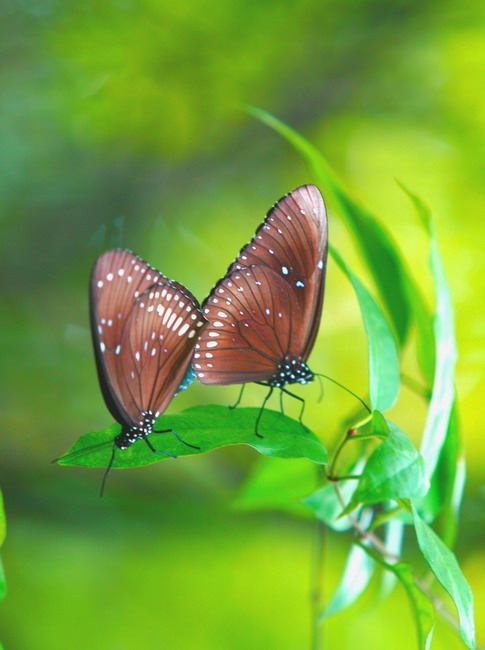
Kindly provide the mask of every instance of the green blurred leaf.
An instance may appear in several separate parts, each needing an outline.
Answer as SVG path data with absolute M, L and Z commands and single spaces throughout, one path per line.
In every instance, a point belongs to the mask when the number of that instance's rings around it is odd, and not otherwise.
M 401 555 L 404 536 L 405 524 L 400 518 L 392 518 L 384 524 L 384 544 L 389 553 L 397 557 Z M 383 599 L 387 598 L 393 591 L 398 578 L 391 572 L 384 572 L 382 578 L 381 582 L 380 597 Z
M 373 559 L 394 575 L 401 583 L 405 589 L 410 601 L 416 623 L 418 636 L 418 646 L 419 650 L 426 650 L 430 647 L 435 620 L 435 609 L 430 597 L 421 590 L 416 583 L 414 575 L 409 564 L 404 562 L 400 562 L 395 564 L 390 564 L 384 561 L 378 553 L 361 545 L 362 550 L 370 555 Z
M 440 452 L 439 460 L 431 479 L 430 490 L 425 497 L 413 501 L 423 519 L 429 523 L 438 518 L 437 525 L 443 539 L 448 546 L 452 546 L 456 535 L 459 513 L 466 475 L 464 458 L 460 456 L 460 444 L 459 423 L 455 406 L 451 413 L 446 437 Z
M 173 429 L 185 442 L 199 446 L 201 450 L 195 450 L 180 442 L 171 434 L 151 434 L 150 439 L 156 448 L 169 452 L 177 456 L 200 454 L 227 445 L 245 444 L 268 456 L 283 458 L 305 458 L 319 464 L 328 462 L 325 448 L 316 436 L 298 422 L 280 413 L 265 408 L 259 430 L 265 436 L 259 439 L 255 434 L 255 424 L 260 408 L 239 408 L 232 410 L 225 406 L 209 405 L 191 408 L 174 415 L 164 415 L 157 419 L 156 428 L 165 429 Z M 61 465 L 73 465 L 93 467 L 105 467 L 109 462 L 115 437 L 120 431 L 120 425 L 114 424 L 104 430 L 88 433 L 80 437 L 73 447 L 56 461 Z M 128 449 L 116 451 L 113 468 L 127 468 L 151 464 L 167 458 L 166 454 L 154 454 L 141 439 Z
M 394 338 L 384 315 L 372 296 L 343 260 L 337 251 L 331 246 L 330 251 L 335 261 L 351 282 L 356 293 L 360 306 L 368 341 L 370 398 L 372 408 L 379 411 L 384 411 L 390 408 L 396 401 L 399 393 L 400 379 L 398 354 Z
M 397 246 L 386 229 L 377 221 L 375 217 L 351 198 L 321 152 L 297 132 L 264 110 L 254 107 L 248 107 L 249 114 L 276 131 L 282 136 L 305 158 L 326 196 L 331 195 L 338 207 L 339 213 L 354 235 L 388 312 L 401 346 L 406 341 L 412 317 L 411 313 L 414 309 L 418 331 L 418 338 L 424 338 L 419 350 L 427 350 L 427 341 L 429 334 L 427 309 L 422 294 L 407 269 Z M 429 380 L 429 359 L 423 353 L 424 364 Z
M 411 307 L 416 331 L 416 338 L 417 356 L 419 364 L 428 386 L 432 385 L 434 377 L 436 358 L 435 347 L 435 337 L 430 310 L 421 291 L 408 273 L 405 283 L 406 290 Z
M 340 612 L 351 606 L 366 589 L 373 575 L 375 568 L 375 563 L 362 549 L 359 545 L 353 544 L 348 555 L 342 578 L 337 587 L 329 603 L 322 613 L 321 618 L 327 618 Z
M 430 211 L 420 198 L 402 185 L 402 188 L 412 201 L 430 238 L 430 264 L 435 286 L 436 303 L 434 319 L 434 331 L 436 342 L 436 367 L 431 399 L 426 421 L 421 448 L 421 453 L 426 463 L 426 472 L 430 479 L 437 464 L 441 449 L 445 441 L 455 396 L 454 379 L 454 373 L 457 355 L 454 327 L 454 318 L 451 295 L 448 287 Z
M 283 510 L 297 515 L 310 516 L 309 510 L 300 503 L 304 496 L 314 491 L 318 484 L 318 476 L 315 465 L 302 459 L 289 459 L 284 462 L 271 458 L 260 458 L 233 501 L 233 506 L 246 510 L 271 509 Z
M 4 507 L 3 496 L 2 492 L 0 490 L 0 546 L 2 546 L 6 536 L 6 520 Z
M 379 413 L 374 411 L 373 419 L 376 423 L 376 429 L 382 430 L 387 425 L 389 433 L 386 439 L 375 450 L 369 458 L 364 469 L 358 485 L 349 504 L 344 512 L 348 513 L 359 503 L 376 503 L 391 499 L 411 498 L 425 495 L 430 486 L 424 471 L 424 461 L 405 433 Z
M 312 494 L 302 500 L 302 503 L 313 511 L 314 515 L 321 521 L 334 530 L 339 532 L 350 529 L 352 525 L 348 516 L 340 517 L 343 508 L 333 484 L 329 484 L 317 490 Z M 346 480 L 339 483 L 340 492 L 345 504 L 348 504 L 357 486 L 357 480 Z M 365 462 L 363 458 L 349 468 L 349 474 L 357 474 L 363 469 Z
M 371 557 L 365 552 L 361 546 L 357 544 L 353 544 L 350 549 L 346 562 L 342 577 L 333 595 L 321 614 L 320 619 L 327 618 L 338 613 L 351 606 L 366 589 L 373 575 L 375 567 L 375 563 Z M 369 510 L 364 510 L 359 519 L 359 523 L 366 530 L 372 519 L 372 512 Z
M 423 521 L 414 505 L 411 506 L 418 543 L 423 555 L 435 576 L 452 598 L 458 610 L 461 636 L 469 648 L 474 649 L 476 644 L 475 639 L 475 629 L 473 607 L 473 596 L 470 588 L 459 566 L 454 554 L 428 525 Z

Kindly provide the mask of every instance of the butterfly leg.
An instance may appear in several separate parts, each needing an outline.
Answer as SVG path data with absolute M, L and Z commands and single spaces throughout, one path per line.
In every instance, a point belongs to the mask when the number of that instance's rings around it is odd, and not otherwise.
M 242 384 L 239 396 L 237 400 L 234 405 L 229 405 L 229 407 L 228 408 L 232 410 L 234 409 L 240 404 L 243 394 L 246 384 Z
M 258 433 L 258 426 L 264 410 L 266 403 L 271 396 L 274 389 L 272 386 L 271 386 L 269 391 L 265 397 L 261 408 L 256 421 L 255 428 L 255 433 L 257 437 L 262 438 L 264 437 L 262 435 Z
M 284 411 L 283 396 L 283 391 L 280 391 L 280 408 L 283 415 L 284 415 Z
M 181 438 L 176 431 L 172 429 L 167 429 L 169 430 L 155 430 L 151 432 L 154 433 L 171 433 L 183 444 L 191 448 L 198 450 L 200 450 L 200 447 L 188 443 Z M 168 452 L 163 452 L 166 453 Z
M 305 408 L 305 400 L 299 396 L 292 393 L 286 389 L 285 388 L 281 388 L 281 392 L 285 393 L 302 402 L 302 405 L 299 417 L 299 421 L 302 427 L 306 429 L 306 428 L 302 421 L 303 415 Z
M 103 477 L 100 493 L 100 498 L 102 498 L 104 494 L 105 487 L 108 475 L 112 467 L 114 461 L 116 446 L 114 443 L 110 459 Z
M 177 456 L 176 456 L 170 452 L 163 450 L 156 450 L 148 439 L 149 438 L 145 435 L 144 434 L 143 439 L 148 447 L 153 453 L 158 453 L 156 454 L 162 453 L 167 455 L 173 458 L 177 458 Z M 166 430 L 168 431 L 163 431 L 163 433 L 167 432 L 172 430 Z M 156 432 L 159 433 L 161 432 Z

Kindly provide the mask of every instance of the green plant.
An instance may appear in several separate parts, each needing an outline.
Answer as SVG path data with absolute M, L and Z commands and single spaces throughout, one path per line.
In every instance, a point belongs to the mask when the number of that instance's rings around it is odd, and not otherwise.
M 416 622 L 419 649 L 429 649 L 437 613 L 458 629 L 467 647 L 475 648 L 472 594 L 451 549 L 463 491 L 464 479 L 454 385 L 456 353 L 451 299 L 429 210 L 418 197 L 402 186 L 414 205 L 430 240 L 430 267 L 435 289 L 435 306 L 432 314 L 396 243 L 377 219 L 350 197 L 320 152 L 295 131 L 261 109 L 249 108 L 250 113 L 283 135 L 306 159 L 331 208 L 350 229 L 377 289 L 379 302 L 333 247 L 331 257 L 350 281 L 358 300 L 368 341 L 370 412 L 359 409 L 351 423 L 343 422 L 343 438 L 329 460 L 321 440 L 287 416 L 267 410 L 264 415 L 264 439 L 254 436 L 254 423 L 259 409 L 240 408 L 232 411 L 222 406 L 196 407 L 175 415 L 163 415 L 155 425 L 161 429 L 175 429 L 185 440 L 200 447 L 200 452 L 186 447 L 174 439 L 166 438 L 166 450 L 178 456 L 205 452 L 224 445 L 247 444 L 268 457 L 307 459 L 293 467 L 270 460 L 258 464 L 237 496 L 237 505 L 247 508 L 280 508 L 295 516 L 312 516 L 315 521 L 315 559 L 313 587 L 313 648 L 321 648 L 321 629 L 324 619 L 350 606 L 366 589 L 377 567 L 383 567 L 388 577 L 382 581 L 382 596 L 388 595 L 396 581 L 400 582 L 408 595 Z M 420 452 L 416 450 L 408 436 L 383 414 L 395 404 L 402 383 L 417 391 L 429 403 Z M 339 534 L 355 534 L 341 581 L 332 598 L 325 604 L 321 602 L 321 578 L 323 537 L 328 528 Z M 104 430 L 83 435 L 69 451 L 58 459 L 60 465 L 107 466 L 118 424 Z M 415 528 L 417 545 L 437 582 L 448 592 L 456 605 L 459 621 L 446 608 L 439 593 L 401 553 L 405 531 Z M 113 468 L 126 468 L 158 462 L 167 457 L 153 455 L 145 445 L 139 444 L 116 454 Z M 400 357 L 413 329 L 416 337 L 416 353 L 422 376 L 419 380 L 401 375 Z

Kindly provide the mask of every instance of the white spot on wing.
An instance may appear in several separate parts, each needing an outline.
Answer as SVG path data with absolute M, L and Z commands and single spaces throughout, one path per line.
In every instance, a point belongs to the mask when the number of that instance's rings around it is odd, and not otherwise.
M 282 272 L 284 275 L 288 275 L 289 271 L 287 267 L 286 266 L 282 266 Z
M 209 348 L 216 347 L 218 343 L 217 341 L 210 341 L 205 345 Z
M 103 281 L 99 280 L 101 281 L 98 281 L 97 286 L 100 288 L 102 288 L 103 284 Z
M 182 336 L 189 328 L 189 324 L 187 323 L 185 323 L 180 329 L 178 333 L 179 336 Z

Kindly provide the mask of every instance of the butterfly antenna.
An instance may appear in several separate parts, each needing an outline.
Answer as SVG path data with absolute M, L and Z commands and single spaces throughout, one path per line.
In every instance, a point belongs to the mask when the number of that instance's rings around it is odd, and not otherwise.
M 320 393 L 317 401 L 319 404 L 322 400 L 324 392 L 323 390 L 323 386 L 322 377 L 319 375 L 317 375 L 319 383 L 320 391 Z
M 112 467 L 114 461 L 116 446 L 114 443 L 113 446 L 111 456 L 107 467 L 103 477 L 100 493 L 100 499 L 103 498 L 105 488 L 108 475 Z
M 361 403 L 367 411 L 371 414 L 372 412 L 370 408 L 362 398 L 361 398 L 352 391 L 337 381 L 330 377 L 326 375 L 314 372 L 315 376 L 321 377 L 328 380 L 337 385 L 351 395 Z

